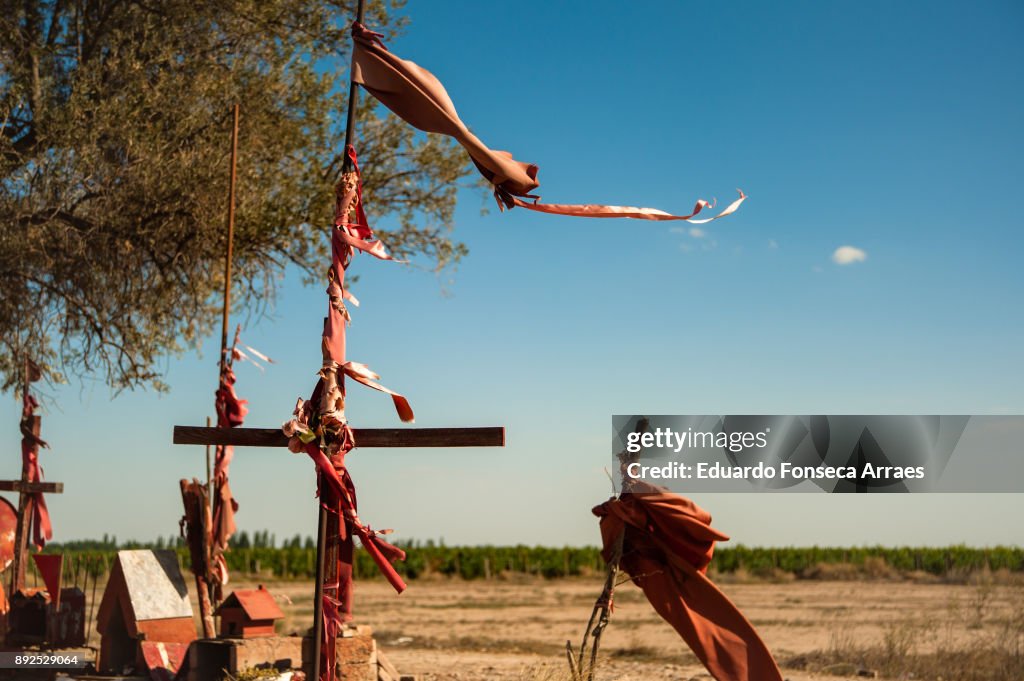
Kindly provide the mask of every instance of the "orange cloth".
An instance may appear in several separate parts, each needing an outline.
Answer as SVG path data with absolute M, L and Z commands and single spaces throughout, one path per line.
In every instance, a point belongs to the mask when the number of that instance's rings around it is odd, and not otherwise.
M 714 541 L 726 541 L 728 537 L 710 527 L 711 515 L 689 500 L 649 485 L 635 487 L 643 492 L 625 493 L 594 508 L 593 512 L 600 518 L 604 557 L 608 561 L 619 533 L 625 532 L 621 566 L 644 592 L 654 609 L 679 633 L 717 681 L 782 681 L 782 676 L 771 654 L 751 624 L 735 606 L 704 574 L 713 555 Z
M 703 224 L 735 212 L 747 197 L 739 190 L 740 197 L 715 216 L 698 220 L 692 219 L 705 209 L 713 208 L 713 203 L 699 199 L 691 212 L 685 215 L 675 215 L 653 208 L 591 204 L 561 204 L 539 203 L 539 197 L 531 193 L 539 187 L 537 165 L 515 160 L 509 152 L 492 150 L 476 137 L 460 119 L 453 103 L 441 82 L 430 72 L 411 61 L 402 59 L 388 51 L 381 40 L 381 34 L 372 32 L 356 21 L 352 28 L 354 43 L 352 79 L 398 116 L 420 130 L 451 136 L 465 148 L 478 170 L 494 187 L 494 193 L 500 209 L 519 207 L 543 213 L 595 218 L 628 218 L 661 221 L 682 220 L 697 224 Z
M 465 148 L 480 171 L 491 183 L 517 196 L 526 196 L 539 185 L 536 180 L 537 166 L 514 160 L 509 152 L 490 150 L 480 139 L 473 135 L 459 117 L 444 87 L 434 75 L 410 61 L 404 60 L 389 52 L 380 40 L 381 34 L 370 31 L 357 22 L 352 29 L 355 44 L 352 78 L 378 100 L 413 126 L 423 131 L 443 134 L 453 137 Z
M 228 549 L 230 539 L 236 531 L 235 514 L 240 507 L 232 494 L 228 481 L 230 464 L 233 457 L 233 447 L 229 445 L 218 445 L 215 450 L 214 485 L 212 504 L 212 517 L 209 572 L 205 577 L 214 585 L 215 600 L 219 601 L 222 597 L 222 586 L 228 582 L 228 571 L 225 553 Z M 217 413 L 217 427 L 230 428 L 241 426 L 248 412 L 247 401 L 239 398 L 235 390 L 236 375 L 225 357 L 221 369 L 220 382 L 215 395 L 215 406 Z M 239 341 L 236 333 L 235 345 Z

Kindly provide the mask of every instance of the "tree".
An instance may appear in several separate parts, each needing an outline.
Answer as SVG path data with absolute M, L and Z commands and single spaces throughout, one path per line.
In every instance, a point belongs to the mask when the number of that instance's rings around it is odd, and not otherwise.
M 230 542 L 233 547 L 242 548 L 249 548 L 252 546 L 249 535 L 246 531 L 243 531 L 239 534 L 233 535 Z
M 347 29 L 355 3 L 333 0 L 0 0 L 0 357 L 3 390 L 18 384 L 25 356 L 37 361 L 52 381 L 68 375 L 98 375 L 116 390 L 148 385 L 161 388 L 159 360 L 195 347 L 216 325 L 221 304 L 231 104 L 242 104 L 234 258 L 236 311 L 265 312 L 287 266 L 294 265 L 321 281 L 336 177 L 340 169 L 350 46 Z M 357 147 L 361 156 L 367 203 L 376 231 L 395 254 L 439 270 L 456 262 L 467 250 L 449 237 L 457 181 L 468 172 L 463 153 L 449 140 L 416 132 L 363 97 L 358 113 Z M 371 0 L 366 23 L 390 37 L 405 24 L 394 12 L 403 0 Z

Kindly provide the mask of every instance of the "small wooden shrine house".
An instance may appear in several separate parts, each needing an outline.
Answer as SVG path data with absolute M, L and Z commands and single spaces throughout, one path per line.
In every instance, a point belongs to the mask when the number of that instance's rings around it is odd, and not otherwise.
M 275 622 L 285 616 L 268 590 L 261 584 L 258 589 L 236 590 L 225 599 L 214 614 L 220 616 L 220 636 L 230 638 L 250 638 L 275 635 Z
M 98 608 L 97 629 L 102 639 L 96 667 L 101 671 L 120 674 L 127 670 L 141 670 L 149 668 L 140 642 L 157 642 L 175 647 L 185 647 L 196 638 L 196 630 L 186 584 L 174 552 L 167 550 L 126 550 L 118 552 L 109 580 Z

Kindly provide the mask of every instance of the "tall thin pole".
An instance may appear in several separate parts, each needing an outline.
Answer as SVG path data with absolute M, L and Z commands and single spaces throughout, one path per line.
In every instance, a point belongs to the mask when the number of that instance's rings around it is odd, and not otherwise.
M 323 579 L 326 560 L 327 522 L 328 514 L 321 499 L 318 518 L 317 553 L 317 569 L 314 596 L 313 657 L 313 679 L 319 680 L 322 654 L 322 640 L 324 628 L 323 615 Z
M 230 164 L 230 176 L 228 206 L 227 233 L 227 244 L 225 258 L 224 285 L 224 295 L 222 319 L 221 365 L 222 371 L 227 360 L 226 356 L 228 344 L 228 330 L 231 296 L 233 241 L 235 218 L 235 207 L 237 152 L 239 123 L 239 105 L 237 102 L 233 107 L 233 122 Z
M 358 86 L 352 76 L 352 66 L 350 63 L 350 88 L 347 106 L 346 128 L 344 144 L 346 149 L 351 142 L 354 135 L 354 131 L 357 105 L 359 94 Z M 364 20 L 364 0 L 359 0 L 357 12 L 357 21 L 362 24 Z M 351 169 L 351 160 L 346 152 L 343 162 L 342 173 Z
M 207 496 L 207 502 L 208 510 L 212 518 L 213 504 L 213 493 L 214 489 L 213 485 L 211 461 L 211 447 L 208 443 L 205 448 L 206 462 L 206 474 Z M 206 420 L 206 424 L 208 428 L 212 426 L 211 417 L 207 416 Z
M 227 221 L 227 234 L 224 267 L 224 282 L 221 349 L 219 367 L 218 389 L 228 362 L 228 331 L 231 302 L 233 243 L 235 217 L 238 141 L 240 106 L 235 102 L 232 111 L 232 126 Z M 198 573 L 196 576 L 201 619 L 204 626 L 204 634 L 211 639 L 214 634 L 213 610 L 211 602 L 214 591 L 212 584 L 208 584 Z M 210 450 L 208 445 L 206 451 L 206 484 L 207 500 L 202 512 L 212 517 L 215 505 Z M 208 534 L 204 539 L 206 559 L 210 559 L 211 540 Z M 207 416 L 207 426 L 212 420 Z M 202 523 L 205 532 L 207 522 Z
M 319 507 L 317 553 L 316 580 L 314 598 L 313 649 L 313 673 L 318 680 L 320 677 L 323 652 L 322 648 L 323 628 L 323 595 L 326 570 L 327 546 L 329 518 L 328 512 L 322 502 Z M 346 126 L 343 152 L 344 156 L 342 173 L 351 169 L 351 163 L 346 149 L 353 139 L 357 104 L 359 92 L 358 87 L 352 76 L 354 58 L 350 62 L 350 87 L 347 105 Z M 364 0 L 358 0 L 356 22 L 363 23 L 365 14 Z M 339 382 L 344 379 L 339 375 Z M 326 485 L 319 488 L 324 490 Z

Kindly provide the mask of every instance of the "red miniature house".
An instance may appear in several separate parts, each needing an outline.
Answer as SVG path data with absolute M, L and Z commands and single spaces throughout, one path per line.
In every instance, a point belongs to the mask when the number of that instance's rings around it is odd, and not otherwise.
M 285 616 L 268 590 L 261 585 L 258 589 L 236 590 L 225 599 L 214 614 L 220 616 L 220 636 L 231 638 L 251 638 L 275 635 L 275 621 Z

